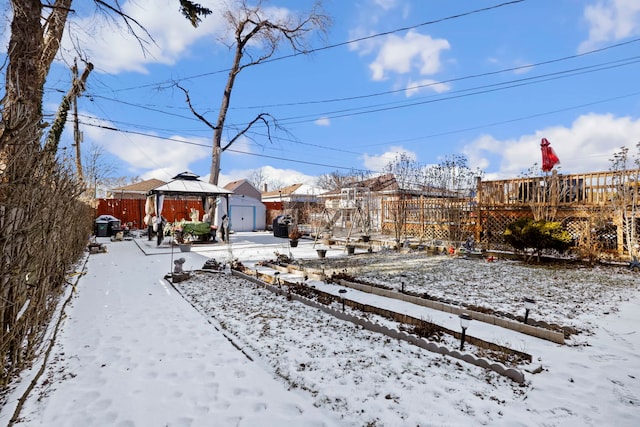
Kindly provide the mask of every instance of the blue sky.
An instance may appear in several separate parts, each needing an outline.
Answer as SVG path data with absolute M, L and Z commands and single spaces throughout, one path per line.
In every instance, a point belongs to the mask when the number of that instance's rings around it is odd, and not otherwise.
M 540 139 L 546 136 L 561 160 L 560 173 L 608 171 L 613 152 L 624 146 L 633 147 L 640 139 L 640 1 L 635 0 L 526 0 L 518 2 L 487 1 L 325 0 L 324 11 L 334 19 L 324 39 L 310 38 L 312 47 L 338 46 L 245 69 L 236 80 L 227 124 L 241 126 L 263 111 L 273 115 L 287 131 L 276 131 L 270 143 L 260 127 L 223 154 L 220 184 L 247 177 L 257 169 L 281 184 L 312 183 L 319 174 L 352 169 L 379 171 L 401 151 L 423 164 L 437 163 L 446 155 L 465 154 L 471 167 L 484 169 L 487 179 L 515 177 L 540 160 Z M 209 179 L 212 131 L 190 114 L 182 92 L 169 86 L 175 80 L 189 90 L 196 109 L 214 123 L 232 53 L 219 41 L 229 36 L 220 13 L 222 1 L 201 0 L 215 12 L 195 30 L 177 13 L 178 0 L 123 0 L 124 9 L 146 27 L 156 43 L 148 43 L 146 56 L 129 35 L 90 6 L 92 2 L 76 0 L 68 31 L 96 68 L 89 78 L 86 95 L 79 102 L 85 151 L 92 144 L 102 145 L 118 168 L 116 174 L 166 180 L 187 169 Z M 45 114 L 52 114 L 71 80 L 68 65 L 74 55 L 69 37 L 47 82 Z M 264 3 L 275 14 L 302 12 L 311 8 L 312 0 L 271 1 Z M 3 35 L 6 40 L 9 14 L 5 13 Z M 284 48 L 275 56 L 285 56 L 292 52 Z M 374 36 L 354 43 L 344 42 Z

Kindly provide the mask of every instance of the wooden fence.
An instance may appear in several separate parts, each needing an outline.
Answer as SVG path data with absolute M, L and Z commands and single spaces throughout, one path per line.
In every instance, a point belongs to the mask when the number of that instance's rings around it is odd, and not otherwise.
M 99 199 L 95 217 L 106 215 L 111 215 L 119 219 L 123 225 L 129 223 L 135 228 L 144 228 L 145 204 L 145 199 L 126 199 Z M 188 220 L 192 208 L 198 211 L 198 218 L 202 219 L 203 211 L 202 200 L 193 198 L 189 199 L 170 199 L 166 198 L 164 201 L 162 215 L 170 222 L 186 219 Z
M 604 249 L 615 250 L 620 256 L 627 252 L 623 245 L 624 235 L 620 225 L 622 221 L 611 208 L 613 198 L 620 197 L 621 192 L 627 192 L 628 210 L 636 209 L 640 198 L 640 170 L 631 170 L 624 173 L 602 172 L 568 175 L 554 173 L 541 177 L 478 182 L 472 196 L 463 198 L 414 197 L 403 200 L 386 200 L 382 202 L 382 233 L 394 235 L 394 223 L 399 218 L 405 218 L 403 236 L 417 237 L 424 241 L 439 241 L 459 244 L 470 236 L 485 247 L 499 248 L 504 245 L 502 234 L 508 224 L 524 216 L 531 217 L 536 210 L 548 213 L 557 221 L 561 222 L 577 241 L 582 233 L 589 232 L 597 221 L 604 222 L 607 226 L 599 228 L 597 237 L 603 244 Z M 640 230 L 640 223 L 635 226 Z

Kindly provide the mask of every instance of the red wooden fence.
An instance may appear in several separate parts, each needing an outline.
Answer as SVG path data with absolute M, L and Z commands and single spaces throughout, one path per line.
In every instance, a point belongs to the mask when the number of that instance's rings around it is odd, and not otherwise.
M 145 215 L 145 199 L 99 199 L 98 208 L 96 213 L 96 217 L 103 215 L 111 215 L 120 220 L 123 225 L 131 222 L 134 228 L 144 228 L 143 219 Z M 177 220 L 190 219 L 189 215 L 192 208 L 198 211 L 198 218 L 201 219 L 204 213 L 201 200 L 189 199 L 176 200 L 174 199 L 165 199 L 164 201 L 162 214 L 169 222 L 173 222 Z

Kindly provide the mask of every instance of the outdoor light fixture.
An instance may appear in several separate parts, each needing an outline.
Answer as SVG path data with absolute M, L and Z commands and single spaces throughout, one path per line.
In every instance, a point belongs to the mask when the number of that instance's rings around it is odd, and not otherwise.
M 529 312 L 534 308 L 535 304 L 535 300 L 531 298 L 526 297 L 524 298 L 525 310 L 524 323 L 527 324 Z
M 462 352 L 464 346 L 466 331 L 469 326 L 472 319 L 470 315 L 466 313 L 462 313 L 459 315 L 460 321 L 460 325 L 462 330 L 461 339 L 460 349 Z
M 343 312 L 345 311 L 345 307 L 344 294 L 348 291 L 345 289 L 341 289 L 338 291 L 341 295 L 342 305 L 342 310 Z
M 325 265 L 324 260 L 322 263 L 321 261 L 322 275 L 323 281 L 325 277 Z

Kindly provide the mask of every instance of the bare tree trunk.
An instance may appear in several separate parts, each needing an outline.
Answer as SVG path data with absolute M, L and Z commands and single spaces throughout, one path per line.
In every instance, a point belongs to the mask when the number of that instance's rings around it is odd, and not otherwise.
M 218 117 L 214 131 L 213 142 L 212 163 L 210 171 L 210 177 L 209 182 L 216 185 L 218 184 L 220 169 L 222 149 L 222 133 L 230 103 L 231 94 L 234 86 L 236 77 L 240 69 L 240 63 L 242 56 L 242 51 L 245 45 L 238 41 L 234 58 L 233 64 L 230 71 L 222 98 Z
M 40 22 L 42 7 L 40 0 L 13 0 L 12 4 L 14 12 L 11 28 L 12 33 L 8 51 L 9 61 L 7 67 L 5 87 L 6 91 L 2 114 L 3 128 L 0 135 L 0 149 L 4 160 L 14 154 L 16 148 L 24 144 L 32 144 L 39 143 L 42 99 L 41 68 L 40 60 L 43 49 L 43 32 Z

